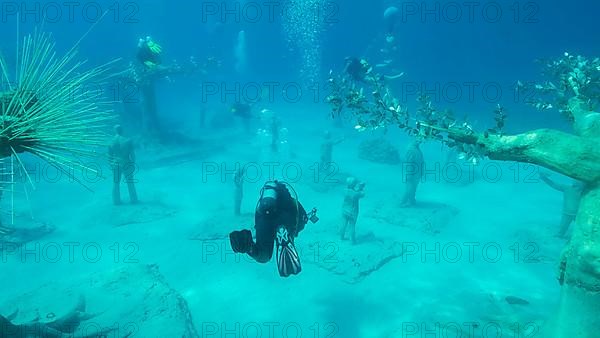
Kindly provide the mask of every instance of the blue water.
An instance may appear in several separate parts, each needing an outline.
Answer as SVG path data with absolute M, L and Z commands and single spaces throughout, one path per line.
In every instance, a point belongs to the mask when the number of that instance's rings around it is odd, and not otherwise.
M 137 40 L 149 35 L 162 46 L 163 64 L 188 64 L 191 56 L 199 62 L 212 58 L 221 64 L 187 76 L 174 75 L 156 82 L 158 120 L 163 134 L 160 139 L 143 134 L 138 115 L 144 100 L 137 87 L 130 93 L 112 80 L 102 85 L 112 102 L 111 113 L 135 141 L 138 167 L 136 174 L 140 204 L 115 207 L 111 202 L 111 175 L 102 148 L 97 160 L 104 173 L 87 190 L 65 177 L 53 181 L 40 160 L 24 154 L 25 164 L 35 172 L 35 190 L 25 180 L 2 198 L 2 224 L 28 228 L 44 223 L 54 226 L 54 232 L 28 241 L 29 254 L 2 251 L 0 315 L 5 316 L 20 308 L 18 322 L 49 321 L 47 314 L 62 315 L 75 305 L 78 293 L 87 297 L 87 311 L 98 315 L 91 320 L 102 327 L 119 324 L 114 336 L 127 337 L 127 326 L 133 324 L 135 337 L 444 337 L 493 337 L 482 328 L 498 328 L 502 337 L 515 337 L 515 324 L 521 337 L 544 337 L 557 312 L 560 290 L 554 275 L 564 240 L 554 237 L 561 215 L 562 195 L 537 180 L 539 168 L 482 159 L 467 185 L 453 184 L 438 175 L 419 186 L 417 209 L 398 208 L 404 187 L 398 165 L 374 163 L 357 156 L 364 141 L 385 140 L 403 157 L 410 138 L 392 125 L 388 131 L 357 132 L 354 119 L 337 127 L 330 117 L 327 82 L 330 72 L 343 73 L 346 57 L 366 58 L 374 65 L 392 60 L 384 72 L 405 74 L 389 84 L 402 105 L 415 112 L 420 89 L 426 89 L 439 109 L 451 109 L 481 130 L 493 124 L 493 111 L 499 103 L 508 110 L 507 134 L 541 127 L 570 131 L 570 127 L 556 110 L 539 112 L 514 95 L 516 81 L 541 81 L 542 65 L 534 60 L 559 58 L 565 53 L 594 57 L 600 54 L 600 39 L 597 24 L 600 3 L 589 1 L 556 1 L 475 2 L 423 1 L 236 1 L 134 1 L 82 2 L 70 14 L 67 3 L 25 1 L 1 3 L 0 49 L 9 69 L 15 69 L 16 34 L 25 35 L 38 28 L 53 34 L 59 55 L 66 52 L 81 38 L 78 58 L 93 67 L 114 60 L 113 73 L 124 71 L 135 61 Z M 318 207 L 320 222 L 308 225 L 297 240 L 304 266 L 301 275 L 280 279 L 273 260 L 264 265 L 232 253 L 227 238 L 229 231 L 252 227 L 254 209 L 262 184 L 270 178 L 289 179 L 306 209 Z M 358 244 L 353 246 L 338 236 L 345 177 L 354 176 L 367 183 L 357 226 Z M 345 141 L 335 146 L 333 156 L 340 173 L 332 182 L 323 182 L 315 169 L 326 129 Z M 233 216 L 233 171 L 237 165 L 258 167 L 256 179 L 245 182 L 241 216 Z M 269 130 L 262 109 L 274 112 L 280 118 L 284 141 L 277 156 L 268 152 L 269 140 L 258 129 Z M 67 259 L 66 243 L 93 244 L 103 250 L 100 261 L 91 263 L 87 254 L 76 250 L 74 260 Z M 425 162 L 433 166 L 444 162 L 448 150 L 432 140 L 422 146 Z M 230 110 L 235 101 L 251 102 L 254 118 L 249 131 Z M 400 9 L 392 44 L 386 42 L 383 12 L 391 5 Z M 58 259 L 50 259 L 48 251 L 56 244 L 64 250 Z M 159 277 L 144 270 L 146 265 L 158 265 Z M 122 200 L 127 201 L 127 188 L 121 184 Z M 461 252 L 455 261 L 452 251 L 459 247 Z M 497 261 L 490 251 L 501 250 Z M 296 11 L 300 5 L 314 13 Z M 267 100 L 264 90 L 275 88 Z M 263 99 L 255 102 L 257 87 Z M 121 102 L 131 93 L 133 102 Z M 561 183 L 569 179 L 552 174 Z M 400 246 L 405 254 L 393 256 Z M 488 169 L 500 173 L 492 179 Z M 282 17 L 280 7 L 291 11 Z

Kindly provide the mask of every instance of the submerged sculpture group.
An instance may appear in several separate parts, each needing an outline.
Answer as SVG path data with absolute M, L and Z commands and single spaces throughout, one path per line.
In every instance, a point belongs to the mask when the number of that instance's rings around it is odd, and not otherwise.
M 378 76 L 373 74 L 365 61 L 365 73 L 360 82 L 352 81 L 345 73 L 330 79 L 333 89 L 329 101 L 333 108 L 334 117 L 344 109 L 351 111 L 359 125 L 373 129 L 395 125 L 411 134 L 421 138 L 439 141 L 451 147 L 470 150 L 464 155 L 474 157 L 486 157 L 493 160 L 522 162 L 538 165 L 570 177 L 582 183 L 581 199 L 575 219 L 575 225 L 572 236 L 559 260 L 558 280 L 562 286 L 561 303 L 558 318 L 548 330 L 548 335 L 556 337 L 594 337 L 600 325 L 600 150 L 600 113 L 594 111 L 600 101 L 598 86 L 600 75 L 600 59 L 591 60 L 565 53 L 563 57 L 547 65 L 553 78 L 541 85 L 532 84 L 539 93 L 530 103 L 538 109 L 557 108 L 570 122 L 573 128 L 573 134 L 551 129 L 538 129 L 515 135 L 508 135 L 503 132 L 504 118 L 496 118 L 496 126 L 487 131 L 477 132 L 467 122 L 459 123 L 449 114 L 435 110 L 425 97 L 421 99 L 424 107 L 413 117 L 399 105 L 392 92 Z M 499 107 L 496 117 L 503 116 L 503 110 Z M 371 92 L 369 97 L 363 92 Z

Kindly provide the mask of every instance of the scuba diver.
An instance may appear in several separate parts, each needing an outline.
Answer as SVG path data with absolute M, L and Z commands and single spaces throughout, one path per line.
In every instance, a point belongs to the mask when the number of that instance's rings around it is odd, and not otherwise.
M 321 145 L 321 153 L 319 166 L 319 170 L 325 171 L 329 169 L 332 164 L 332 159 L 333 147 L 338 144 L 344 141 L 345 138 L 341 138 L 333 141 L 330 131 L 326 131 L 324 134 L 324 139 Z
M 372 68 L 365 59 L 360 59 L 353 57 L 351 58 L 346 58 L 346 64 L 345 71 L 354 81 L 359 82 L 365 82 L 368 80 L 367 77 L 371 72 Z
M 253 117 L 252 112 L 252 107 L 250 104 L 241 102 L 237 102 L 233 104 L 231 108 L 231 112 L 235 115 L 245 119 L 249 119 Z
M 251 125 L 253 117 L 252 111 L 252 107 L 250 104 L 243 102 L 237 102 L 232 105 L 231 109 L 231 113 L 236 116 L 237 116 L 241 119 L 244 126 L 245 131 L 248 132 L 251 130 Z
M 148 69 L 153 69 L 157 66 L 161 64 L 160 55 L 162 51 L 162 47 L 157 43 L 149 36 L 144 39 L 140 38 L 138 42 L 137 50 L 137 54 L 136 56 L 139 62 L 144 65 Z
M 366 59 L 360 59 L 353 57 L 349 57 L 345 59 L 346 63 L 344 72 L 355 82 L 360 82 L 375 85 L 379 82 L 389 80 L 395 80 L 400 78 L 404 76 L 404 72 L 400 72 L 396 74 L 388 75 L 382 74 L 378 74 L 372 70 L 373 68 Z
M 256 242 L 253 241 L 251 230 L 232 231 L 229 236 L 232 249 L 237 253 L 246 253 L 258 262 L 265 263 L 271 259 L 273 252 L 274 241 L 277 247 L 276 254 L 277 263 L 280 276 L 285 277 L 302 272 L 299 257 L 294 242 L 300 231 L 302 231 L 309 220 L 315 224 L 318 220 L 315 207 L 308 215 L 298 200 L 295 191 L 289 184 L 279 181 L 268 181 L 262 188 L 255 212 L 255 220 Z M 293 197 L 290 192 L 294 193 Z
M 394 35 L 396 26 L 400 19 L 401 12 L 398 8 L 394 6 L 390 6 L 385 10 L 383 15 L 385 28 L 386 38 L 386 42 L 390 43 L 394 41 L 395 37 Z

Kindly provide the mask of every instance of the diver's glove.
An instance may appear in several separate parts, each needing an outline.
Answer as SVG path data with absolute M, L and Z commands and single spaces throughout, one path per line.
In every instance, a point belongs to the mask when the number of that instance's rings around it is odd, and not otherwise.
M 230 243 L 232 248 L 234 252 L 239 253 L 249 253 L 252 245 L 252 235 L 251 231 L 247 230 L 243 230 L 239 231 L 234 231 L 229 234 L 230 239 Z

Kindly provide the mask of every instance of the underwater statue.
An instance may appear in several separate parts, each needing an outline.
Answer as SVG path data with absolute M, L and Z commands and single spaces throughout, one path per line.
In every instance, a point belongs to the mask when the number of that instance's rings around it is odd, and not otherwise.
M 150 135 L 158 133 L 159 127 L 156 99 L 155 81 L 160 78 L 163 77 L 176 70 L 163 66 L 161 61 L 162 47 L 158 44 L 149 36 L 144 39 L 140 38 L 138 42 L 136 56 L 140 66 L 132 66 L 133 79 L 139 87 L 143 109 L 143 119 L 142 123 L 144 132 Z
M 121 204 L 120 187 L 121 180 L 124 178 L 127 185 L 131 203 L 137 203 L 138 199 L 135 185 L 134 174 L 136 169 L 134 145 L 132 140 L 123 136 L 122 127 L 119 125 L 114 126 L 115 134 L 111 144 L 108 149 L 109 162 L 113 173 L 113 188 L 112 192 L 113 200 L 113 204 L 117 205 Z
M 158 116 L 157 101 L 156 84 L 158 80 L 168 78 L 171 76 L 177 76 L 198 73 L 205 73 L 207 69 L 214 65 L 218 65 L 218 61 L 210 57 L 203 63 L 198 63 L 195 58 L 191 57 L 188 63 L 181 65 L 175 62 L 168 64 L 163 64 L 162 60 L 163 50 L 161 46 L 149 36 L 138 39 L 136 58 L 138 63 L 131 63 L 129 69 L 121 73 L 121 79 L 129 89 L 133 84 L 137 94 L 138 89 L 142 108 L 142 129 L 144 135 L 148 138 L 153 139 L 160 138 L 162 136 L 162 130 Z
M 405 189 L 401 203 L 401 207 L 413 207 L 416 203 L 416 192 L 423 175 L 424 163 L 423 155 L 420 149 L 420 140 L 416 140 L 411 142 L 406 152 L 404 160 L 402 164 L 403 177 L 402 178 L 405 185 Z
M 319 169 L 324 171 L 328 170 L 332 163 L 332 159 L 333 147 L 338 144 L 344 141 L 344 137 L 333 141 L 330 131 L 325 131 L 323 141 L 320 150 L 320 158 Z
M 355 177 L 349 177 L 346 182 L 347 186 L 342 208 L 342 225 L 340 229 L 340 236 L 341 240 L 345 240 L 346 233 L 349 232 L 351 241 L 353 245 L 356 244 L 355 228 L 359 212 L 359 200 L 364 197 L 364 192 L 365 182 L 359 182 Z
M 232 231 L 229 236 L 233 252 L 247 254 L 261 264 L 268 262 L 272 257 L 274 243 L 277 247 L 276 254 L 277 265 L 280 276 L 285 277 L 301 272 L 301 265 L 298 253 L 295 246 L 295 240 L 309 220 L 314 223 L 318 220 L 315 209 L 308 215 L 298 199 L 293 188 L 289 184 L 279 181 L 269 181 L 263 186 L 255 212 L 255 220 L 256 242 L 253 241 L 251 230 Z M 294 193 L 293 197 L 290 191 Z
M 275 155 L 277 156 L 281 155 L 293 157 L 293 150 L 287 136 L 289 132 L 287 128 L 283 127 L 281 120 L 276 112 L 268 109 L 262 109 L 257 116 L 258 119 L 261 125 L 257 132 L 257 137 L 258 135 L 261 149 L 265 154 Z
M 574 221 L 578 211 L 583 191 L 585 187 L 583 183 L 575 180 L 571 185 L 560 184 L 550 179 L 546 173 L 540 173 L 539 175 L 541 180 L 543 181 L 549 186 L 563 193 L 563 201 L 562 216 L 557 236 L 564 238 L 572 222 Z

